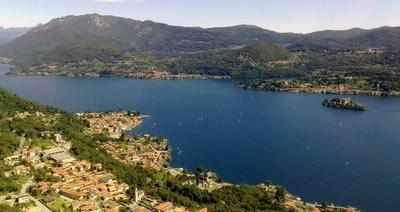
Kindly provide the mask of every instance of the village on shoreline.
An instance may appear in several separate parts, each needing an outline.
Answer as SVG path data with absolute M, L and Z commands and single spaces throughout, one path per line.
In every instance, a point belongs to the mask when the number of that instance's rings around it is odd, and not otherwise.
M 129 79 L 155 80 L 207 80 L 211 79 L 216 80 L 228 80 L 233 78 L 227 75 L 223 76 L 224 75 L 215 75 L 193 74 L 179 73 L 175 74 L 165 71 L 148 71 L 128 73 L 118 72 L 109 72 L 105 71 L 99 72 L 70 73 L 63 73 L 48 71 L 23 71 L 25 72 L 17 71 L 12 71 L 5 74 L 12 76 L 34 76 L 32 75 L 41 76 L 54 76 L 77 77 L 89 77 L 93 78 L 102 77 L 121 77 Z
M 277 92 L 305 93 L 320 94 L 328 94 L 351 95 L 355 95 L 378 96 L 400 96 L 400 91 L 385 91 L 378 88 L 367 88 L 363 89 L 355 87 L 353 84 L 347 83 L 349 84 L 327 85 L 318 85 L 310 83 L 304 82 L 300 82 L 293 80 L 278 79 L 276 80 L 252 80 L 244 82 L 240 82 L 236 84 L 237 87 L 248 90 L 259 90 Z

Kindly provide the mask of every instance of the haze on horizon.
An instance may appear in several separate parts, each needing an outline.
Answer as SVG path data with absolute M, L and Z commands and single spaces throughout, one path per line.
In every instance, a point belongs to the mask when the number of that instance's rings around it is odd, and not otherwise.
M 112 15 L 141 20 L 150 20 L 175 25 L 186 26 L 215 27 L 245 24 L 257 25 L 263 28 L 280 32 L 294 32 L 305 33 L 322 30 L 331 29 L 343 30 L 356 27 L 368 29 L 383 26 L 400 26 L 400 1 L 392 0 L 274 0 L 203 0 L 199 1 L 189 0 L 34 0 L 0 0 L 0 26 L 7 27 L 13 27 L 34 26 L 41 23 L 46 23 L 54 18 L 69 15 L 79 15 L 91 13 L 97 13 L 103 15 Z

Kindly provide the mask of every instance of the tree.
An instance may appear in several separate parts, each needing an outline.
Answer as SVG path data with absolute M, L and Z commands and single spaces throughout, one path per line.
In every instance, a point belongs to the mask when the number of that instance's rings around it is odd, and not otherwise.
M 280 202 L 284 201 L 285 200 L 286 192 L 286 191 L 283 187 L 279 186 L 278 185 L 277 190 L 275 196 L 276 199 Z

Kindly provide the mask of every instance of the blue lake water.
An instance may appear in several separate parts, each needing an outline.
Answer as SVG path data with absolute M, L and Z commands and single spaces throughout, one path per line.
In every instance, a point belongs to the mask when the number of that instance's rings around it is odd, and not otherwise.
M 26 76 L 9 77 L 2 75 L 10 66 L 0 65 L 0 85 L 24 97 L 70 111 L 86 111 L 120 109 L 132 109 L 151 115 L 135 132 L 142 133 L 149 133 L 166 137 L 173 149 L 172 166 L 194 169 L 198 164 L 216 171 L 224 180 L 236 183 L 258 183 L 268 180 L 284 186 L 291 192 L 302 197 L 306 201 L 330 202 L 343 205 L 352 205 L 367 211 L 400 211 L 400 97 L 379 97 L 355 96 L 356 100 L 368 104 L 369 112 L 347 111 L 322 107 L 321 102 L 327 95 L 280 93 L 257 91 L 250 91 L 234 88 L 232 81 L 198 80 L 166 81 L 148 80 L 136 80 L 120 78 L 81 78 Z

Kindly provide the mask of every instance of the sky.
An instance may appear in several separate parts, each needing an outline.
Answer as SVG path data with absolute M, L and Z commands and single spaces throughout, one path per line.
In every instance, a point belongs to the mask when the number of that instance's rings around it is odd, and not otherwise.
M 70 15 L 78 15 L 92 13 L 97 13 L 103 15 L 112 15 L 131 18 L 138 20 L 151 20 L 172 25 L 207 27 L 228 26 L 242 24 L 249 24 L 280 32 L 292 32 L 305 33 L 328 29 L 346 29 L 357 27 L 368 29 L 383 26 L 400 26 L 400 0 L 394 0 L 0 0 L 0 26 L 10 27 L 34 26 L 40 23 L 46 23 L 54 18 Z

